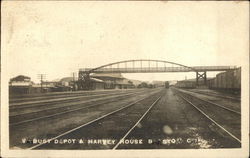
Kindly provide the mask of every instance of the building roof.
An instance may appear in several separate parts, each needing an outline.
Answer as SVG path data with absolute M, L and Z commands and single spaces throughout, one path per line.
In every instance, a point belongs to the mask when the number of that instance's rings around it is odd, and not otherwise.
M 90 80 L 94 82 L 104 83 L 102 82 L 105 82 L 99 79 L 93 78 L 91 76 Z
M 132 85 L 133 84 L 132 81 L 128 80 L 128 79 L 123 79 L 123 80 L 120 80 L 115 82 L 116 84 L 120 84 L 120 85 Z M 129 82 L 130 81 L 130 82 Z M 131 83 L 130 83 L 131 82 Z
M 122 73 L 97 73 L 89 75 L 92 77 L 104 77 L 117 78 L 123 79 L 124 77 L 120 74 Z
M 17 76 L 13 78 L 10 79 L 11 83 L 13 81 L 30 81 L 31 78 L 27 76 L 22 75 L 18 75 L 20 76 Z
M 8 85 L 10 86 L 15 87 L 25 87 L 33 85 L 30 83 L 32 82 L 14 82 L 16 81 L 12 82 Z

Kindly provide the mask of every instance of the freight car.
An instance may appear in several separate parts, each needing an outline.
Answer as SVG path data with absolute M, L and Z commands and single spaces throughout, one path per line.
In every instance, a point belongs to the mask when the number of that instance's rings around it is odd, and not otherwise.
M 238 93 L 241 89 L 241 68 L 236 68 L 238 69 L 231 70 L 217 74 L 215 78 L 207 78 L 207 87 L 211 89 L 221 90 L 225 91 Z M 188 80 L 178 81 L 176 85 L 175 86 L 179 88 L 196 88 L 196 80 L 194 79 L 190 79 Z M 204 84 L 203 81 L 204 80 L 200 80 L 198 84 L 200 85 Z
M 169 82 L 167 80 L 165 83 L 165 88 L 169 88 Z
M 241 68 L 238 68 L 234 70 L 231 70 L 217 74 L 216 76 L 217 77 L 210 80 L 208 80 L 208 86 L 210 89 L 214 89 L 234 92 L 240 92 L 241 88 Z
M 175 86 L 179 88 L 195 88 L 196 86 L 196 80 L 194 79 L 191 79 L 187 80 L 177 81 L 176 85 Z

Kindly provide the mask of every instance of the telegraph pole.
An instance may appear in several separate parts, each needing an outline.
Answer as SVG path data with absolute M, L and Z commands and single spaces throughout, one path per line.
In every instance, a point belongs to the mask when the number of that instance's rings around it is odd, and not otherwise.
M 41 94 L 43 91 L 43 81 L 46 77 L 46 74 L 38 74 L 38 79 L 40 79 L 41 85 Z
M 75 79 L 75 72 L 72 73 L 73 77 L 73 90 L 75 91 L 76 90 Z

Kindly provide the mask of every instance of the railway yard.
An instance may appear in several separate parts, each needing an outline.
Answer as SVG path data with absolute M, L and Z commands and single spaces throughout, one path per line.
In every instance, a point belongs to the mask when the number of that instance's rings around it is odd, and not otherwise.
M 184 157 L 193 158 L 241 158 L 250 157 L 249 86 L 249 25 L 245 25 L 249 22 L 249 3 L 243 1 L 206 1 L 202 2 L 182 1 L 139 1 L 135 0 L 122 2 L 112 1 L 72 1 L 62 0 L 53 1 L 5 0 L 2 4 L 3 32 L 2 37 L 1 94 L 1 115 L 0 156 L 5 158 L 20 157 L 40 158 L 45 157 L 74 157 L 78 158 L 83 157 L 122 158 L 126 157 L 141 158 L 163 158 L 167 157 L 180 158 Z
M 125 89 L 113 90 L 84 91 L 37 94 L 33 94 L 11 97 L 9 108 L 9 119 L 10 149 L 31 149 L 35 150 L 46 149 L 152 149 L 181 149 L 214 148 L 241 148 L 241 100 L 239 95 L 227 94 L 213 90 L 191 89 L 183 89 L 175 87 L 165 88 L 159 87 L 157 88 Z

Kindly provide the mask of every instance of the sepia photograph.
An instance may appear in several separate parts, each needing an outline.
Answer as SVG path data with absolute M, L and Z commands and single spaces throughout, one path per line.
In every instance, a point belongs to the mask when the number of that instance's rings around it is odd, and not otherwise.
M 1 157 L 145 157 L 214 157 L 249 157 L 249 1 L 243 1 L 93 1 L 1 1 L 1 12 Z

